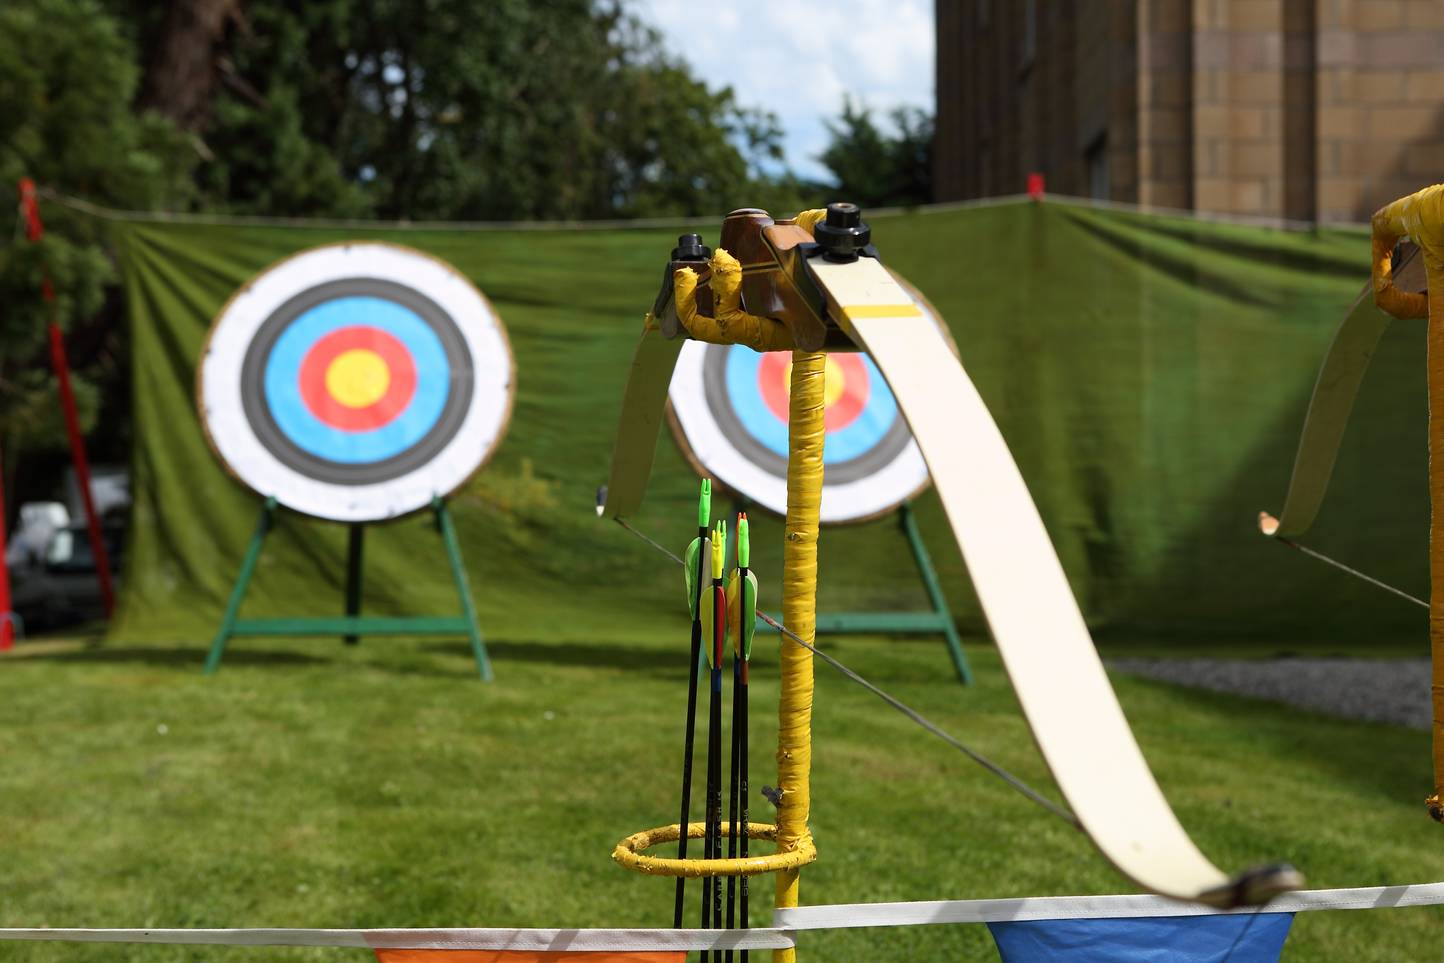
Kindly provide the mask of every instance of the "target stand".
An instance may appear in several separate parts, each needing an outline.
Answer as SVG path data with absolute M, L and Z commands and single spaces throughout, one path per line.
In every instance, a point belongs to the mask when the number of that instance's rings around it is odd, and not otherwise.
M 515 391 L 514 362 L 502 322 L 484 295 L 451 265 L 416 250 L 391 244 L 360 242 L 323 246 L 299 253 L 262 271 L 233 294 L 212 325 L 198 373 L 197 400 L 208 440 L 225 469 L 265 500 L 206 664 L 207 674 L 217 670 L 229 640 L 236 636 L 339 636 L 352 645 L 363 635 L 467 635 L 482 679 L 490 680 L 491 671 L 446 499 L 484 465 L 506 431 Z M 238 617 L 266 538 L 281 508 L 349 525 L 344 616 L 244 619 Z M 429 509 L 435 518 L 461 606 L 459 616 L 370 617 L 361 615 L 364 526 Z
M 959 680 L 969 685 L 971 674 L 956 626 L 931 560 L 919 534 L 910 502 L 930 484 L 927 466 L 887 382 L 873 360 L 864 353 L 831 352 L 826 360 L 824 473 L 819 517 L 822 526 L 863 522 L 896 512 L 932 608 L 918 611 L 817 613 L 817 633 L 855 633 L 942 634 Z M 755 504 L 778 516 L 787 514 L 788 416 L 791 352 L 758 353 L 742 345 L 710 344 L 688 340 L 682 347 L 669 389 L 668 420 L 681 451 L 696 471 L 732 493 L 740 511 Z M 951 345 L 951 337 L 926 298 L 899 278 L 899 282 Z M 774 630 L 760 621 L 759 629 Z
M 469 641 L 481 680 L 492 681 L 493 674 L 478 622 L 454 527 L 444 499 L 436 498 L 432 504 L 436 529 L 442 539 L 461 608 L 459 616 L 374 617 L 360 615 L 364 523 L 349 524 L 344 616 L 338 617 L 311 617 L 244 619 L 238 617 L 265 540 L 275 523 L 278 506 L 275 497 L 268 497 L 263 504 L 260 519 L 245 556 L 219 628 L 205 663 L 205 674 L 212 674 L 218 669 L 229 639 L 239 636 L 341 636 L 346 644 L 354 645 L 365 635 L 465 635 Z

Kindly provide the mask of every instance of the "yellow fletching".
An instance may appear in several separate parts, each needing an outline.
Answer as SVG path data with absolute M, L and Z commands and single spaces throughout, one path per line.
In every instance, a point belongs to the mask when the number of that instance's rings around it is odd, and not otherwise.
M 711 541 L 711 551 L 712 571 L 714 579 L 721 578 L 724 571 L 726 542 L 725 530 L 719 529 L 714 531 L 714 535 Z M 719 527 L 724 523 L 719 522 Z
M 734 569 L 727 578 L 726 587 L 726 594 L 728 610 L 728 619 L 729 633 L 734 641 L 740 640 L 740 607 L 741 595 L 740 588 L 741 582 L 739 570 Z

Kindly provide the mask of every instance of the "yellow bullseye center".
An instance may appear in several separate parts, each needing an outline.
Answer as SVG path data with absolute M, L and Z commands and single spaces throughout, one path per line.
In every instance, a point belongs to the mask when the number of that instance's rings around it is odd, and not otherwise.
M 343 352 L 335 357 L 326 369 L 325 383 L 328 394 L 342 405 L 353 408 L 362 408 L 374 404 L 385 395 L 390 383 L 390 368 L 378 353 L 364 349 L 352 349 Z
M 846 385 L 846 373 L 830 354 L 825 360 L 825 376 L 824 399 L 825 407 L 830 407 L 843 395 Z M 792 363 L 788 362 L 784 370 L 784 382 L 790 395 Z

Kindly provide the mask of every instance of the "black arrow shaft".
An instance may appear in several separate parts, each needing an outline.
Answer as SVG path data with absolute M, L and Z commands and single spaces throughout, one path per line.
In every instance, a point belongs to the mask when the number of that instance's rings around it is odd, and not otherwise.
M 697 598 L 690 600 L 695 604 L 691 628 L 688 699 L 687 703 L 679 826 L 678 859 L 686 859 L 688 840 L 687 828 L 690 821 L 690 809 L 699 669 L 702 636 L 701 623 L 701 593 L 706 590 L 702 580 L 703 554 L 702 547 L 707 536 L 707 527 L 698 527 L 699 550 L 694 583 L 697 587 Z M 682 928 L 685 896 L 685 877 L 678 876 L 675 887 L 674 928 Z

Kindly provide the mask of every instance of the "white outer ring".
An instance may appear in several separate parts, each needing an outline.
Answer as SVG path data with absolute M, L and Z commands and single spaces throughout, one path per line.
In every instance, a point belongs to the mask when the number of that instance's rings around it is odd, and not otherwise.
M 368 242 L 325 246 L 298 253 L 255 276 L 235 294 L 213 323 L 199 371 L 198 395 L 202 420 L 212 445 L 228 470 L 247 486 L 289 508 L 324 519 L 351 522 L 384 520 L 425 507 L 434 497 L 448 495 L 467 480 L 486 459 L 504 435 L 510 417 L 514 365 L 507 337 L 497 313 L 470 281 L 446 263 L 415 250 L 395 245 Z M 430 462 L 404 475 L 379 483 L 350 486 L 318 481 L 282 463 L 259 441 L 245 416 L 240 373 L 247 349 L 262 323 L 279 307 L 302 291 L 328 282 L 356 278 L 380 279 L 419 290 L 454 320 L 472 357 L 474 383 L 471 403 L 456 434 Z
M 721 430 L 706 401 L 703 385 L 703 366 L 707 345 L 691 341 L 683 345 L 669 390 L 669 400 L 695 460 L 725 486 L 778 515 L 786 515 L 787 479 L 761 469 L 736 448 Z M 915 440 L 910 439 L 905 448 L 882 468 L 868 476 L 846 484 L 829 483 L 824 470 L 819 522 L 824 524 L 843 523 L 869 518 L 889 511 L 915 495 L 929 480 L 928 470 Z

